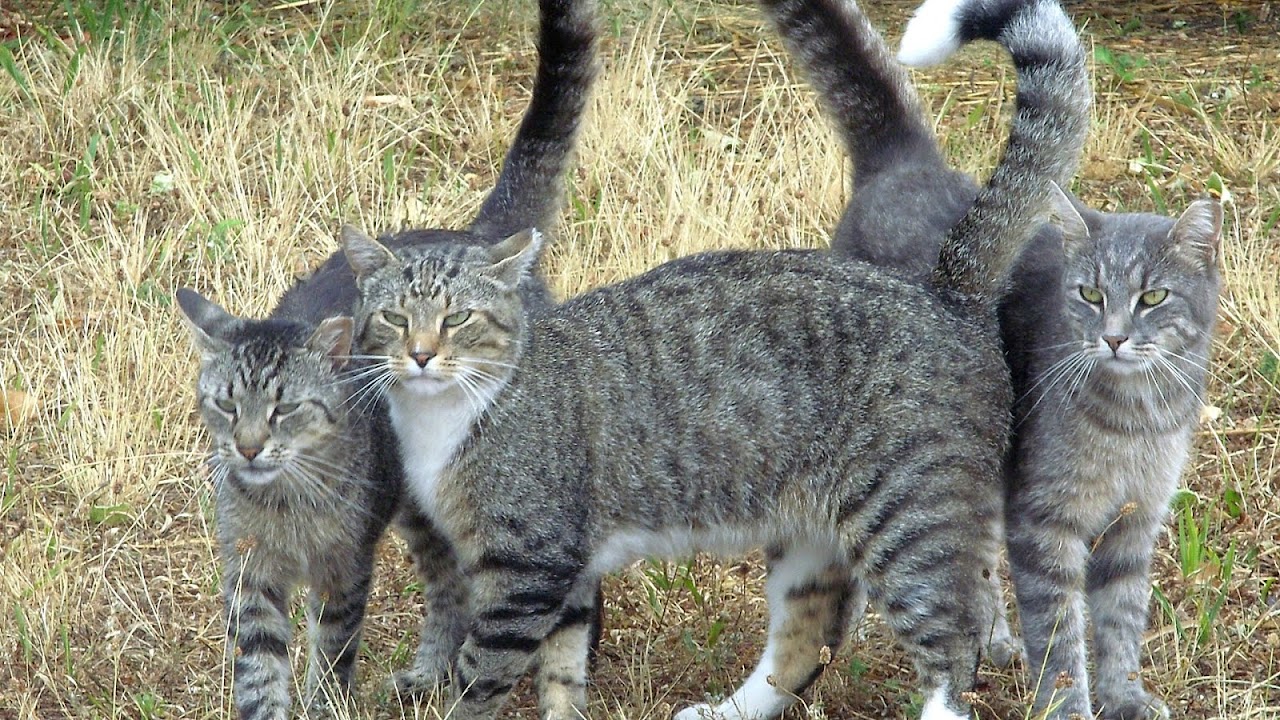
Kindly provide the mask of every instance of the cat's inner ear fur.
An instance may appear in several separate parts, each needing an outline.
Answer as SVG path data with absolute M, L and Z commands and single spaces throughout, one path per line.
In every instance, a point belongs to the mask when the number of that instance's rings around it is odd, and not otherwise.
M 1088 239 L 1090 234 L 1087 224 L 1075 206 L 1067 196 L 1056 183 L 1050 182 L 1050 191 L 1048 199 L 1048 210 L 1049 222 L 1056 226 L 1062 232 L 1064 245 L 1081 242 Z
M 188 288 L 181 288 L 176 291 L 176 298 L 197 349 L 204 358 L 224 352 L 228 347 L 228 343 L 222 339 L 223 334 L 239 320 L 235 316 L 227 312 L 215 303 L 205 298 L 197 292 Z
M 353 225 L 344 224 L 341 230 L 341 240 L 345 256 L 358 279 L 363 279 L 386 266 L 397 261 L 396 255 Z
M 346 365 L 350 358 L 353 336 L 353 319 L 346 316 L 339 316 L 323 320 L 306 343 L 308 349 L 325 354 L 332 360 L 335 369 L 340 369 Z
M 507 286 L 513 288 L 532 272 L 538 260 L 543 244 L 543 236 L 537 229 L 529 228 L 518 232 L 490 248 L 490 257 L 493 263 L 488 270 L 489 274 Z
M 1219 248 L 1223 218 L 1222 206 L 1218 201 L 1211 199 L 1202 199 L 1194 202 L 1183 212 L 1170 232 L 1170 238 L 1176 249 L 1190 259 L 1207 267 L 1213 265 L 1216 261 Z

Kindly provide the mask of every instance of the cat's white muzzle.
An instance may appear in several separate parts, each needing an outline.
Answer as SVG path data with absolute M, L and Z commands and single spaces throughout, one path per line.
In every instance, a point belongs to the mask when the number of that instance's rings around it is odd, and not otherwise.
M 396 389 L 419 396 L 430 396 L 437 395 L 451 388 L 456 383 L 452 378 L 442 376 L 433 370 L 409 366 L 402 371 Z
M 235 475 L 241 483 L 247 486 L 260 487 L 272 484 L 280 474 L 280 468 L 260 465 L 246 464 L 234 469 Z

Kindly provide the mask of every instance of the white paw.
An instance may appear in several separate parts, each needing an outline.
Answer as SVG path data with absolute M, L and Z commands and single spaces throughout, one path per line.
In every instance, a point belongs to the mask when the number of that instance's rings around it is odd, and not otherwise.
M 945 60 L 960 47 L 959 11 L 966 0 L 926 0 L 916 10 L 909 22 L 901 41 L 898 56 L 899 61 L 908 66 L 923 67 L 938 64 Z
M 721 717 L 714 707 L 708 704 L 697 704 L 684 709 L 678 712 L 673 716 L 673 720 L 721 720 Z

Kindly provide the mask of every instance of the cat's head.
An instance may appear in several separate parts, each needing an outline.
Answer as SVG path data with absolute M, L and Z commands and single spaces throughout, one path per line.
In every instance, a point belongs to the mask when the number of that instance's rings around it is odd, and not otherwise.
M 525 311 L 521 290 L 536 265 L 543 240 L 536 230 L 524 230 L 495 245 L 439 242 L 402 249 L 398 255 L 349 225 L 342 232 L 344 252 L 356 275 L 361 297 L 356 314 L 356 342 L 359 352 L 382 366 L 383 373 L 373 382 L 389 390 L 427 396 L 455 390 L 477 401 L 505 383 L 520 357 Z
M 216 478 L 247 487 L 286 486 L 294 495 L 304 495 L 322 475 L 333 473 L 335 451 L 348 436 L 346 404 L 350 393 L 341 373 L 350 355 L 353 322 L 347 317 L 329 318 L 313 328 L 297 321 L 279 319 L 253 320 L 236 317 L 192 290 L 182 288 L 176 296 L 202 360 L 197 386 L 199 411 L 212 439 L 212 462 Z
M 1156 215 L 1131 213 L 1105 214 L 1079 207 L 1079 214 L 1062 223 L 1065 253 L 1062 291 L 1065 295 L 1066 316 L 1086 358 L 1095 361 L 1095 366 L 1124 376 L 1135 373 L 1172 375 L 1175 366 L 1206 366 L 1208 346 L 1216 315 L 1219 290 L 1218 254 L 1223 214 L 1219 203 L 1210 199 L 1193 202 L 1176 220 Z

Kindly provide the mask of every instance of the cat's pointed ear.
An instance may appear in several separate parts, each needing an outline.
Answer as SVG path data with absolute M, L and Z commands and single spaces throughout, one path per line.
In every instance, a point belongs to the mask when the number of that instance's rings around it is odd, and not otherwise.
M 1051 181 L 1048 201 L 1049 205 L 1048 210 L 1049 222 L 1059 228 L 1062 234 L 1064 246 L 1088 240 L 1090 234 L 1087 224 L 1071 200 L 1057 184 Z
M 228 344 L 223 338 L 224 333 L 237 322 L 238 318 L 227 312 L 215 303 L 205 298 L 197 292 L 188 288 L 179 288 L 175 293 L 177 301 L 191 333 L 195 346 L 204 359 L 227 350 Z
M 515 287 L 532 272 L 538 260 L 543 244 L 543 235 L 536 229 L 530 228 L 518 232 L 490 248 L 490 256 L 493 263 L 488 270 L 491 275 L 509 287 Z
M 396 256 L 387 248 L 352 225 L 344 224 L 341 230 L 341 240 L 345 255 L 357 279 L 363 279 L 382 268 L 397 261 Z
M 1217 200 L 1203 199 L 1194 202 L 1183 212 L 1170 232 L 1170 239 L 1179 252 L 1193 261 L 1201 263 L 1206 267 L 1210 267 L 1216 262 L 1219 249 L 1223 219 L 1223 208 Z
M 326 354 L 332 361 L 335 369 L 340 369 L 348 363 L 352 347 L 354 322 L 352 318 L 347 316 L 337 316 L 323 320 L 308 340 L 306 346 L 311 350 Z

